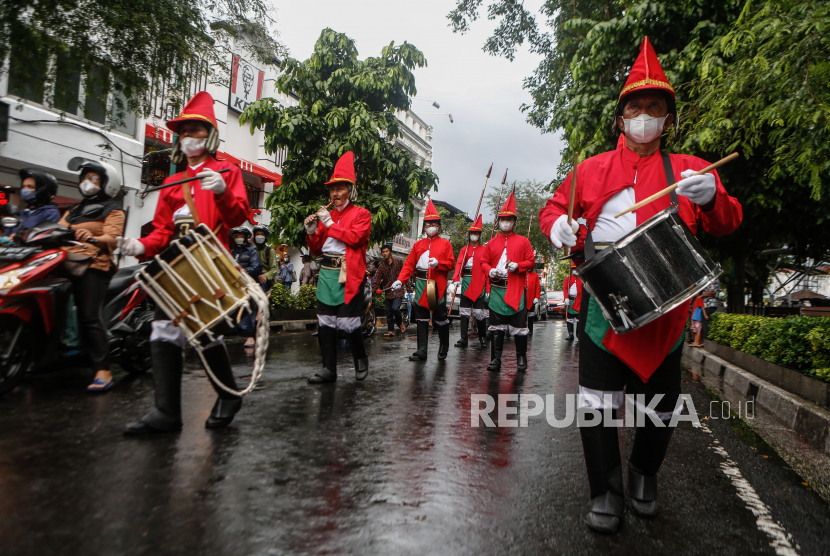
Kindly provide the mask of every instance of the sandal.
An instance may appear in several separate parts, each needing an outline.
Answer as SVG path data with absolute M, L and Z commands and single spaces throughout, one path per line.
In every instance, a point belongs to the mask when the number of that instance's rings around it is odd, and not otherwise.
M 107 382 L 100 378 L 96 378 L 87 388 L 87 391 L 94 392 L 104 392 L 112 388 L 115 382 L 111 380 Z
M 395 337 L 395 333 L 393 332 L 388 332 L 382 336 L 389 338 L 393 338 Z

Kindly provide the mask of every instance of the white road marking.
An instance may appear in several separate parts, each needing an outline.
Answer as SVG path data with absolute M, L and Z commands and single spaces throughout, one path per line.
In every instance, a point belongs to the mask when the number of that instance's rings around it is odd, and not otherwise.
M 712 436 L 714 446 L 709 446 L 713 451 L 725 459 L 720 465 L 721 470 L 730 480 L 737 491 L 738 496 L 742 499 L 746 506 L 755 516 L 758 529 L 766 534 L 770 539 L 770 544 L 774 549 L 777 555 L 784 556 L 799 556 L 797 551 L 791 543 L 792 537 L 778 522 L 774 520 L 768 507 L 760 498 L 754 488 L 742 475 L 736 463 L 729 455 L 706 424 L 701 422 L 700 429 Z

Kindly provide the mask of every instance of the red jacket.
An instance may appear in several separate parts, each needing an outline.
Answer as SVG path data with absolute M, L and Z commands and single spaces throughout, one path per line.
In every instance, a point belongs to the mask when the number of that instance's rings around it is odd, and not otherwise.
M 479 298 L 487 285 L 488 278 L 481 266 L 481 257 L 485 247 L 480 244 L 469 248 L 462 247 L 456 265 L 453 280 L 457 282 L 461 281 L 461 273 L 468 260 L 472 258 L 473 260 L 471 281 L 464 295 L 474 302 Z
M 438 259 L 438 266 L 429 270 L 428 276 L 436 281 L 439 302 L 444 296 L 446 291 L 448 274 L 453 268 L 455 262 L 452 245 L 448 240 L 436 236 L 432 239 L 428 238 L 421 239 L 415 243 L 404 264 L 398 279 L 403 283 L 410 279 L 422 254 L 429 250 L 429 257 Z M 429 308 L 425 288 L 421 298 L 416 301 L 423 307 Z
M 532 307 L 534 299 L 538 299 L 540 297 L 541 293 L 540 279 L 537 273 L 532 271 L 527 273 L 526 288 L 527 291 L 526 296 L 526 306 L 529 310 Z
M 230 172 L 221 174 L 227 186 L 226 191 L 217 198 L 212 191 L 202 191 L 200 181 L 196 180 L 184 186 L 192 186 L 192 197 L 201 222 L 214 231 L 221 242 L 227 247 L 230 229 L 241 225 L 248 219 L 250 207 L 239 167 L 228 162 L 217 160 L 210 155 L 206 162 L 195 173 L 201 172 L 205 167 L 217 171 L 230 167 Z M 173 213 L 186 204 L 183 195 L 181 186 L 173 186 L 160 191 L 153 222 L 154 230 L 147 236 L 140 239 L 145 248 L 145 252 L 142 258 L 150 258 L 164 251 L 168 246 L 174 232 Z M 163 183 L 174 182 L 194 175 L 189 168 L 185 171 L 169 176 Z
M 518 263 L 518 272 L 508 272 L 508 285 L 505 300 L 508 305 L 515 310 L 518 310 L 525 287 L 526 281 L 526 273 L 534 268 L 535 264 L 532 246 L 527 238 L 513 233 L 507 235 L 500 233 L 489 241 L 485 248 L 482 258 L 481 266 L 485 273 L 489 275 L 490 270 L 497 267 L 506 244 L 507 250 L 507 261 Z
M 571 309 L 577 312 L 580 310 L 583 287 L 582 281 L 573 274 L 565 278 L 563 285 L 563 291 L 564 299 L 567 300 L 570 298 L 569 291 L 572 284 L 575 283 L 577 288 L 577 294 L 575 298 L 571 300 L 570 305 Z
M 342 241 L 346 247 L 346 270 L 347 274 L 344 303 L 349 303 L 360 290 L 366 274 L 366 255 L 371 229 L 371 214 L 367 210 L 350 202 L 343 211 L 334 209 L 330 212 L 333 223 L 329 229 L 320 222 L 315 234 L 305 234 L 310 252 L 314 256 L 320 256 L 326 240 L 329 237 Z
M 667 187 L 666 179 L 660 152 L 642 158 L 625 146 L 625 137 L 621 135 L 616 149 L 587 159 L 578 165 L 578 185 L 576 192 L 573 217 L 584 217 L 592 230 L 605 203 L 615 194 L 629 187 L 634 187 L 636 201 L 641 200 Z M 666 315 L 624 335 L 618 335 L 610 328 L 602 343 L 604 347 L 631 368 L 646 382 L 676 344 L 685 325 L 688 312 L 688 303 L 684 303 Z M 718 236 L 735 232 L 742 219 L 742 208 L 737 199 L 730 197 L 721 183 L 718 174 L 714 171 L 717 187 L 716 195 L 711 210 L 706 211 L 683 196 L 679 197 L 680 208 L 679 215 L 695 234 L 699 225 L 710 234 Z M 570 173 L 540 211 L 538 220 L 542 232 L 548 237 L 555 221 L 567 211 L 571 186 Z M 682 179 L 680 173 L 688 169 L 701 170 L 710 164 L 704 160 L 688 155 L 670 154 L 675 181 Z M 641 224 L 670 205 L 670 195 L 665 195 L 636 211 L 637 222 Z M 575 251 L 581 250 L 587 233 L 583 225 L 578 235 Z

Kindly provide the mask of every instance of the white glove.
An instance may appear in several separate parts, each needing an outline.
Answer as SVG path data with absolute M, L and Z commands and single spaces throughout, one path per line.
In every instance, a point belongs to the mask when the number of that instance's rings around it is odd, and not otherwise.
M 318 219 L 328 228 L 332 225 L 333 222 L 329 211 L 325 207 L 321 207 L 317 212 Z
M 132 238 L 116 237 L 117 245 L 117 249 L 125 256 L 142 256 L 145 252 L 145 246 L 138 239 Z
M 489 273 L 490 278 L 494 279 L 499 277 L 500 275 L 500 273 L 498 269 L 496 268 L 492 268 Z
M 535 298 L 533 301 L 533 303 L 534 305 L 538 304 L 539 300 L 539 298 Z
M 305 229 L 308 235 L 313 235 L 316 233 L 318 227 L 318 223 L 315 219 L 314 221 L 307 225 L 305 225 Z
M 399 290 L 402 286 L 402 282 L 400 280 L 396 280 L 391 286 L 391 289 L 395 291 Z
M 200 179 L 202 189 L 205 190 L 212 191 L 216 197 L 222 196 L 227 187 L 226 183 L 221 174 L 210 169 L 206 168 L 196 176 Z
M 686 197 L 693 203 L 700 205 L 705 205 L 713 200 L 716 193 L 716 180 L 714 175 L 709 173 L 699 176 L 693 176 L 698 171 L 692 170 L 686 170 L 680 173 L 683 178 L 679 183 L 676 190 L 678 195 L 682 195 Z
M 438 266 L 439 262 L 437 259 L 438 258 L 431 257 L 429 260 L 429 266 L 430 268 L 434 268 Z
M 557 249 L 561 249 L 563 245 L 576 246 L 576 234 L 579 229 L 579 224 L 573 218 L 569 227 L 567 220 L 567 215 L 561 215 L 556 221 L 552 227 L 550 233 L 550 238 L 551 242 Z
M 517 272 L 518 270 L 518 264 L 514 262 L 510 262 L 509 264 L 508 262 L 507 269 L 511 272 Z
M 564 302 L 564 304 L 567 308 L 570 304 L 570 299 L 565 299 Z

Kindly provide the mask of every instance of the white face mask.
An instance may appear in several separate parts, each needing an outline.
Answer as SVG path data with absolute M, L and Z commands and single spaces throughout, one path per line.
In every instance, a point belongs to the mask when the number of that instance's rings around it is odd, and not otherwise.
M 480 238 L 480 235 L 478 234 L 470 234 L 470 240 L 473 242 L 478 242 Z
M 196 157 L 204 153 L 206 149 L 206 138 L 197 139 L 195 138 L 187 137 L 180 140 L 180 148 L 183 154 L 188 157 Z
M 264 236 L 257 236 L 254 241 L 258 244 L 261 245 L 265 243 L 266 239 Z
M 84 180 L 80 183 L 79 188 L 82 194 L 87 197 L 90 197 L 96 194 L 100 191 L 100 187 L 96 185 L 90 180 Z
M 629 119 L 624 119 L 624 124 L 626 136 L 630 137 L 634 142 L 642 144 L 649 143 L 657 138 L 662 134 L 664 123 L 667 117 L 658 118 L 654 118 L 646 114 L 641 114 L 635 118 Z
M 506 220 L 501 220 L 499 223 L 499 229 L 503 232 L 509 232 L 513 230 L 514 226 L 514 222 Z
M 433 227 L 427 227 L 425 230 L 427 236 L 432 237 L 436 236 L 438 233 L 440 229 L 440 227 L 435 226 Z
M 234 240 L 237 245 L 241 245 L 245 242 L 245 238 L 235 238 Z

